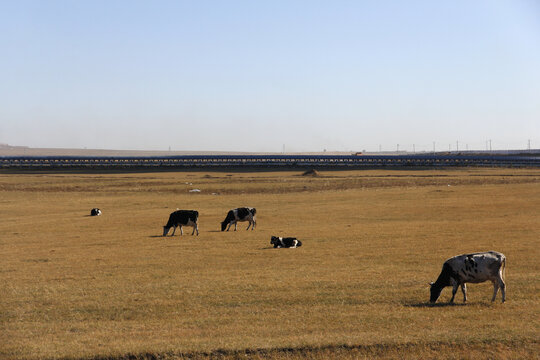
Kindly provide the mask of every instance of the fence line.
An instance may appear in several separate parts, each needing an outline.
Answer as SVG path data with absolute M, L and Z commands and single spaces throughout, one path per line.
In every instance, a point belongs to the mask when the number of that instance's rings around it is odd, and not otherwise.
M 99 168 L 140 167 L 157 168 L 222 167 L 232 166 L 237 167 L 377 167 L 403 167 L 407 166 L 420 167 L 474 166 L 503 167 L 540 167 L 540 156 L 529 155 L 521 156 L 513 155 L 509 156 L 501 155 L 398 155 L 392 156 L 358 155 L 192 155 L 188 156 L 120 157 L 64 156 L 8 156 L 0 157 L 0 168 Z

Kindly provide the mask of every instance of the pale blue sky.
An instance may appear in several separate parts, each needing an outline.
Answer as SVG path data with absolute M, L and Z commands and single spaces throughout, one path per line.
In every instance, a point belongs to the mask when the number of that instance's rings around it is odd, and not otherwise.
M 58 147 L 122 149 L 181 150 L 281 151 L 284 143 L 287 151 L 358 150 L 402 150 L 431 150 L 435 141 L 438 151 L 459 146 L 484 149 L 489 138 L 494 148 L 525 148 L 530 138 L 532 147 L 540 148 L 540 0 L 376 1 L 23 1 L 0 0 L 0 143 L 38 147 Z

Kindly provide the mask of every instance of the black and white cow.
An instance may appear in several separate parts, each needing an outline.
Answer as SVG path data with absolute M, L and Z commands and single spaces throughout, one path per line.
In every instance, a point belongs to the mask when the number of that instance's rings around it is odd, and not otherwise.
M 177 226 L 181 227 L 180 228 L 181 235 L 183 235 L 182 226 L 189 226 L 193 227 L 192 236 L 196 231 L 199 236 L 198 225 L 198 217 L 199 215 L 198 211 L 192 210 L 178 210 L 170 213 L 169 219 L 167 223 L 163 228 L 163 236 L 166 236 L 172 226 L 173 228 L 173 232 L 170 236 L 174 236 L 175 231 Z
M 302 242 L 293 237 L 285 237 L 287 238 L 272 236 L 271 239 L 270 244 L 274 246 L 274 248 L 295 248 L 301 246 L 302 246 Z
M 101 211 L 101 210 L 97 208 L 93 208 L 92 210 L 91 208 L 91 212 L 90 215 L 93 216 L 100 216 L 102 212 Z
M 452 286 L 452 297 L 449 303 L 453 303 L 457 289 L 461 286 L 465 303 L 467 300 L 467 293 L 466 283 L 481 283 L 489 280 L 493 283 L 494 291 L 492 301 L 495 300 L 499 287 L 501 288 L 502 298 L 502 302 L 505 303 L 505 293 L 506 287 L 503 278 L 504 269 L 506 265 L 506 258 L 504 254 L 493 251 L 477 253 L 459 255 L 446 260 L 443 265 L 441 273 L 436 281 L 431 283 L 430 291 L 431 293 L 430 302 L 435 304 L 445 286 Z
M 248 221 L 249 223 L 247 229 L 248 231 L 251 225 L 252 231 L 256 225 L 256 208 L 240 207 L 242 208 L 231 209 L 228 213 L 225 219 L 221 224 L 221 231 L 224 231 L 226 228 L 228 232 L 231 225 L 234 224 L 234 230 L 237 231 L 237 222 L 241 222 Z

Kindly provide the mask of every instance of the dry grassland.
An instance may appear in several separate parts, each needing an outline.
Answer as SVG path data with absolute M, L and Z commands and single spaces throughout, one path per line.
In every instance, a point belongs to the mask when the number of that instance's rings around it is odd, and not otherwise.
M 466 169 L 427 171 L 322 171 L 318 177 L 299 176 L 303 172 L 234 172 L 0 173 L 0 359 L 45 359 L 212 358 L 339 359 L 386 358 L 535 358 L 540 352 L 540 170 L 531 169 Z M 498 250 L 507 255 L 507 303 L 491 302 L 492 284 L 469 285 L 469 303 L 464 306 L 458 293 L 456 306 L 447 305 L 451 290 L 445 289 L 437 306 L 428 306 L 428 282 L 436 279 L 444 260 L 459 253 Z M 170 212 L 178 208 L 200 211 L 200 235 L 167 237 L 159 236 Z M 246 223 L 240 223 L 238 232 L 219 232 L 219 225 L 230 208 L 253 205 L 259 211 L 256 231 L 245 231 Z M 299 249 L 271 249 L 270 235 L 297 236 L 304 244 Z M 87 216 L 93 206 L 103 209 L 100 217 Z

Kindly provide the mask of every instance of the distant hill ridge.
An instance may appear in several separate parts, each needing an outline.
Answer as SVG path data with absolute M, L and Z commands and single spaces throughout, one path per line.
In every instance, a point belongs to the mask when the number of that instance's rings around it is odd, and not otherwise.
M 503 155 L 540 156 L 540 149 L 478 151 L 474 150 L 466 151 L 421 152 L 409 152 L 405 151 L 393 152 L 358 152 L 336 151 L 306 152 L 252 152 L 230 151 L 169 151 L 147 150 L 121 150 L 99 149 L 80 149 L 58 148 L 33 148 L 25 146 L 13 146 L 4 143 L 0 143 L 0 156 L 87 156 L 91 157 L 98 156 L 124 157 L 157 156 L 176 156 L 199 155 L 344 155 L 342 156 L 357 155 L 389 156 L 402 155 L 437 155 L 441 156 L 448 155 L 469 155 L 473 156 L 484 155 Z
M 121 150 L 99 149 L 78 149 L 56 148 L 33 148 L 22 146 L 12 146 L 5 144 L 0 144 L 0 156 L 119 156 L 123 157 L 138 156 L 173 156 L 196 155 L 269 155 L 284 154 L 280 152 L 252 152 L 230 151 L 169 151 L 147 150 Z M 287 152 L 286 155 L 312 155 L 316 154 L 325 155 L 348 155 L 355 154 L 351 152 L 327 151 L 329 152 Z

